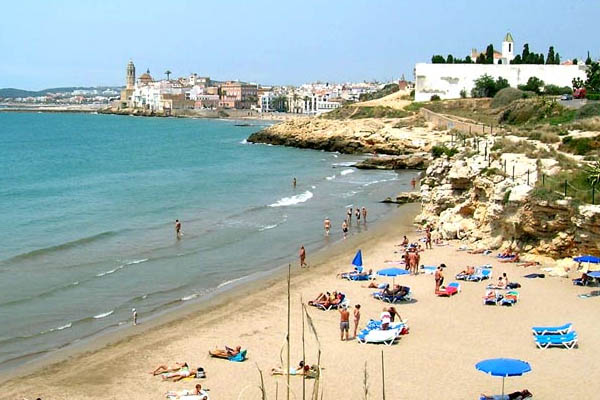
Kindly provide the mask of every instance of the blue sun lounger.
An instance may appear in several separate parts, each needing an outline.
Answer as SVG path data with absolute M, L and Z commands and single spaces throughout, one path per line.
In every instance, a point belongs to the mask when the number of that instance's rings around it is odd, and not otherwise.
M 577 346 L 578 338 L 577 334 L 574 330 L 565 335 L 539 335 L 534 337 L 535 343 L 538 348 L 542 349 L 546 349 L 550 347 L 562 347 L 568 349 L 572 349 Z
M 370 280 L 372 279 L 372 275 L 362 275 L 358 273 L 345 273 L 341 275 L 341 278 L 353 281 L 365 281 Z
M 395 303 L 403 301 L 410 301 L 412 297 L 411 296 L 411 292 L 409 287 L 405 287 L 407 291 L 407 293 L 403 295 L 389 295 L 383 294 L 380 292 L 375 292 L 373 293 L 373 297 L 379 300 L 390 303 Z
M 572 331 L 573 323 L 567 323 L 560 326 L 542 326 L 532 327 L 533 334 L 537 336 L 548 335 L 565 335 Z
M 469 281 L 478 282 L 486 279 L 490 279 L 492 276 L 492 270 L 488 268 L 485 268 L 479 267 L 473 275 L 467 276 L 466 280 Z

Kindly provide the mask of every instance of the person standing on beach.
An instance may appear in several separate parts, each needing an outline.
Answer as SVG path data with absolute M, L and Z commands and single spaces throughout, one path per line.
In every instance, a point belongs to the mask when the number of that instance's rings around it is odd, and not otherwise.
M 434 278 L 435 280 L 435 293 L 438 293 L 443 283 L 444 278 L 443 275 L 442 268 L 440 265 L 436 270 Z
M 347 211 L 347 216 L 346 220 L 348 225 L 351 225 L 352 217 L 353 213 L 353 209 L 351 206 Z
M 348 226 L 345 220 L 342 224 L 343 238 L 346 239 L 348 231 Z
M 414 176 L 413 179 L 412 177 L 410 184 L 411 182 L 412 189 L 415 189 L 416 185 L 416 180 Z
M 132 322 L 134 326 L 137 325 L 137 312 L 135 308 L 132 308 Z
M 357 330 L 360 319 L 361 314 L 360 313 L 360 308 L 361 308 L 360 304 L 357 304 L 355 307 L 353 314 L 354 314 L 354 333 L 353 337 L 356 338 L 357 334 Z
M 176 235 L 177 239 L 180 239 L 182 235 L 181 228 L 181 223 L 177 218 L 175 222 L 175 227 Z
M 302 268 L 307 265 L 305 261 L 306 253 L 304 246 L 302 245 L 299 251 L 300 265 L 301 269 Z
M 324 224 L 325 234 L 327 236 L 329 236 L 330 228 L 331 226 L 331 222 L 329 218 L 328 217 L 324 220 Z
M 360 222 L 361 213 L 359 208 L 357 207 L 355 211 L 355 215 L 357 220 L 357 224 L 361 223 Z
M 432 249 L 432 241 L 431 228 L 428 226 L 426 229 L 426 240 L 425 245 L 426 249 Z
M 340 316 L 340 321 L 341 339 L 343 342 L 344 338 L 344 331 L 346 336 L 346 340 L 348 340 L 349 328 L 349 318 L 350 314 L 345 305 L 344 307 L 343 307 L 339 310 Z
M 365 223 L 366 225 L 367 219 L 367 211 L 366 207 L 363 206 L 362 209 L 363 223 Z

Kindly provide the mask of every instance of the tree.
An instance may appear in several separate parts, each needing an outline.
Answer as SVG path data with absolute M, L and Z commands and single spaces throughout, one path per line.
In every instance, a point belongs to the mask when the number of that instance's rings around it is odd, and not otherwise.
M 555 64 L 555 54 L 554 47 L 552 46 L 550 46 L 548 52 L 548 54 L 546 58 L 546 64 Z
M 544 58 L 543 54 L 540 53 L 538 56 L 538 60 L 537 64 L 544 64 Z
M 486 55 L 484 53 L 480 53 L 477 58 L 476 61 L 477 64 L 485 64 L 486 62 Z
M 166 70 L 165 73 L 166 76 L 167 74 L 167 80 L 170 80 L 170 76 L 172 72 L 170 70 Z
M 544 87 L 544 81 L 534 76 L 528 79 L 527 84 L 518 86 L 519 89 L 525 91 L 530 91 L 534 92 L 538 94 L 541 93 L 541 88 Z
M 486 49 L 486 64 L 494 64 L 494 51 L 493 44 L 489 44 Z
M 591 62 L 588 66 L 586 73 L 587 78 L 584 84 L 587 91 L 593 93 L 600 93 L 600 64 L 597 62 Z
M 587 53 L 587 57 L 585 63 L 586 65 L 590 65 L 592 63 L 592 59 L 591 59 L 589 51 Z
M 498 77 L 495 83 L 495 90 L 494 95 L 499 91 L 510 86 L 508 80 L 502 77 Z
M 504 88 L 509 87 L 509 83 L 506 79 L 502 77 L 498 77 L 495 81 L 490 75 L 484 74 L 479 78 L 474 81 L 475 85 L 471 92 L 471 97 L 492 97 L 500 90 Z
M 516 55 L 514 59 L 512 61 L 511 59 L 511 64 L 522 64 L 522 62 L 521 55 Z
M 465 98 L 467 97 L 467 93 L 466 89 L 463 88 L 460 92 L 460 96 L 461 98 Z
M 450 54 L 448 54 L 446 61 L 446 63 L 451 64 L 453 64 L 455 61 L 452 55 Z
M 574 90 L 582 88 L 584 86 L 584 82 L 581 78 L 577 77 L 572 79 L 572 85 Z
M 560 65 L 560 54 L 558 53 L 556 53 L 554 61 L 554 64 L 559 65 Z
M 432 58 L 432 63 L 437 64 L 442 64 L 446 62 L 444 57 L 440 55 L 434 55 Z
M 529 62 L 530 52 L 528 43 L 525 43 L 523 47 L 522 56 L 521 58 L 523 63 L 525 64 Z
M 573 65 L 577 65 L 578 63 L 578 59 L 576 58 L 575 57 L 572 61 Z
M 591 186 L 593 187 L 599 184 L 600 184 L 600 161 L 596 161 L 586 167 L 587 178 L 590 183 Z
M 465 63 L 469 64 L 473 63 L 473 62 L 470 56 L 468 54 L 465 58 Z

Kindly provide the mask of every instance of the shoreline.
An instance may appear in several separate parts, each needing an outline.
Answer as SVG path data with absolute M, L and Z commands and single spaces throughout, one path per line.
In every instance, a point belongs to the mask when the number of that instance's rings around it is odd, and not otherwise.
M 287 265 L 281 265 L 276 268 L 251 274 L 222 287 L 207 295 L 191 301 L 182 303 L 165 309 L 152 316 L 138 318 L 138 326 L 125 325 L 108 328 L 104 331 L 76 341 L 62 348 L 51 350 L 42 356 L 15 366 L 8 370 L 4 369 L 0 370 L 0 384 L 5 383 L 28 376 L 31 372 L 60 365 L 84 357 L 88 354 L 93 354 L 132 340 L 139 336 L 155 330 L 161 330 L 169 324 L 179 324 L 189 318 L 193 318 L 192 314 L 206 311 L 217 312 L 231 302 L 241 293 L 250 296 L 279 282 L 287 273 Z M 352 234 L 345 240 L 339 239 L 332 243 L 328 244 L 311 255 L 311 262 L 322 263 L 324 259 L 337 254 L 363 241 L 369 241 L 376 240 L 383 230 L 389 229 L 392 220 L 396 219 L 401 207 L 395 210 L 391 210 L 385 220 L 374 223 L 370 228 L 371 232 L 365 232 Z M 291 271 L 293 277 L 297 276 L 300 272 L 297 267 Z M 415 210 L 409 219 L 409 224 L 417 213 Z M 298 260 L 293 259 L 293 265 Z M 411 205 L 416 208 L 417 204 Z

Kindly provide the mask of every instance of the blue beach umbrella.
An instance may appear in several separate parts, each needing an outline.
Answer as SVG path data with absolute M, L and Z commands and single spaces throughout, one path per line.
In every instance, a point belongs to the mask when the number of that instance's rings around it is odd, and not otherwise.
M 362 253 L 360 249 L 359 249 L 356 254 L 352 262 L 352 266 L 353 264 L 358 272 L 362 272 L 363 268 Z
M 600 271 L 594 271 L 592 272 L 588 272 L 587 275 L 593 278 L 595 278 L 600 279 Z
M 396 277 L 396 276 L 409 274 L 408 270 L 395 267 L 391 267 L 393 268 L 388 268 L 377 271 L 377 274 L 381 276 L 390 276 L 394 278 Z M 393 285 L 395 280 L 396 279 L 393 279 Z
M 474 367 L 478 370 L 494 376 L 500 376 L 503 378 L 502 383 L 502 399 L 504 396 L 504 381 L 506 377 L 515 376 L 520 376 L 531 371 L 531 367 L 529 363 L 521 360 L 504 358 L 498 358 L 494 359 L 489 359 L 478 362 Z
M 574 257 L 573 260 L 577 262 L 584 263 L 582 262 L 598 264 L 600 263 L 600 258 L 598 257 L 593 256 L 589 255 L 583 255 L 585 256 Z

